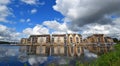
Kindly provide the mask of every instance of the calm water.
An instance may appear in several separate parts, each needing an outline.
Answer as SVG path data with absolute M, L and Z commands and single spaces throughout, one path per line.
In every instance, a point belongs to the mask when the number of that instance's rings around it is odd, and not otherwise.
M 63 65 L 62 66 L 67 64 L 67 65 L 71 66 L 75 66 L 76 60 L 78 63 L 78 61 L 82 63 L 83 62 L 91 62 L 91 60 L 93 60 L 97 58 L 97 55 L 93 53 L 91 53 L 87 50 L 84 50 L 84 55 L 83 55 L 79 57 L 69 57 L 61 56 L 63 57 L 59 56 L 50 56 L 46 57 L 35 55 L 26 55 L 26 54 L 25 52 L 21 52 L 19 51 L 20 47 L 18 46 L 11 46 L 6 44 L 5 46 L 5 44 L 1 44 L 0 47 L 0 66 L 48 66 L 52 64 L 59 66 Z

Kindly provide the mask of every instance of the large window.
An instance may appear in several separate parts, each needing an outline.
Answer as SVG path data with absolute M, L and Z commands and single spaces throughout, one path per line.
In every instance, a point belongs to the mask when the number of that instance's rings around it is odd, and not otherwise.
M 105 39 L 105 42 L 107 42 L 107 38 L 103 38 Z
M 100 37 L 98 37 L 98 42 L 100 42 Z
M 58 37 L 57 40 L 58 44 L 60 41 L 60 37 Z
M 79 43 L 79 39 L 80 38 L 76 37 L 76 42 Z
M 74 38 L 70 37 L 70 43 L 73 43 L 73 39 Z
M 52 37 L 52 43 L 54 43 L 54 37 Z
M 66 44 L 66 40 L 67 41 L 65 36 L 64 39 L 64 44 Z
M 46 37 L 46 43 L 49 43 L 49 37 Z
M 82 43 L 82 38 L 80 38 L 80 39 Z

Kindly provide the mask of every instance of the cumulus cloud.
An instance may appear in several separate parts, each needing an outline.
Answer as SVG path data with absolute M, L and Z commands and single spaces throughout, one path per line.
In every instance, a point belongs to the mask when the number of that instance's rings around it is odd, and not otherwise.
M 0 5 L 5 5 L 11 2 L 9 1 L 11 0 L 0 0 Z
M 31 12 L 31 14 L 33 14 L 37 12 L 37 9 L 32 9 Z
M 0 0 L 0 22 L 9 22 L 7 19 L 8 16 L 13 14 L 11 13 L 13 12 L 11 12 L 9 7 L 7 6 L 10 2 L 10 0 Z
M 38 0 L 20 0 L 23 2 L 27 4 L 28 4 L 32 5 L 38 3 L 36 1 Z
M 31 28 L 27 28 L 23 30 L 23 33 L 28 35 L 39 34 L 49 34 L 49 29 L 48 29 L 45 27 L 41 25 L 36 25 L 35 27 Z
M 120 27 L 119 26 L 120 24 L 108 25 L 94 24 L 90 24 L 92 25 L 86 25 L 83 27 L 82 28 L 82 33 L 85 38 L 86 35 L 86 37 L 93 34 L 105 34 L 106 36 L 110 36 L 111 37 L 120 39 L 120 29 L 119 31 Z M 120 20 L 118 19 L 120 18 L 116 18 L 114 22 L 116 23 L 116 21 Z
M 65 23 L 61 24 L 55 20 L 53 21 L 44 21 L 43 24 L 44 25 L 52 29 L 62 31 L 66 31 L 67 29 L 66 24 Z
M 29 18 L 27 19 L 20 19 L 20 22 L 30 22 L 32 20 Z
M 0 33 L 0 40 L 12 41 L 16 40 L 17 41 L 21 38 L 19 38 L 21 34 L 21 33 L 15 31 L 15 29 L 11 28 L 5 26 L 0 24 L 0 30 L 1 28 Z
M 120 0 L 113 0 L 115 1 L 111 0 L 70 0 L 72 1 L 66 0 L 56 0 L 56 5 L 53 6 L 53 9 L 59 12 L 66 17 L 64 17 L 64 22 L 67 23 L 66 26 L 68 30 L 74 31 L 80 33 L 84 35 L 88 35 L 97 33 L 98 34 L 105 34 L 109 36 L 119 38 L 120 40 L 120 33 L 119 28 L 120 30 L 119 24 L 120 26 L 120 7 L 119 9 L 120 4 Z M 118 16 L 114 18 L 112 16 Z
M 39 2 L 39 0 L 21 0 L 21 2 L 31 5 L 44 5 L 46 3 L 42 2 Z
M 119 14 L 120 8 L 119 9 L 120 4 L 120 0 L 113 0 L 115 1 L 111 0 L 70 0 L 72 1 L 66 0 L 56 0 L 56 5 L 53 6 L 54 10 L 58 11 L 59 12 L 65 16 L 65 19 L 70 20 L 68 21 L 72 22 L 72 25 L 70 26 L 76 27 L 74 26 L 80 27 L 87 24 L 95 23 L 102 24 L 102 25 L 105 24 L 110 24 L 112 21 L 110 17 L 110 16 L 114 14 L 115 16 L 115 14 Z
M 43 25 L 47 27 L 51 30 L 53 30 L 52 33 L 53 34 L 60 34 L 73 33 L 77 33 L 77 32 L 69 30 L 67 26 L 67 23 L 66 22 L 62 23 L 59 22 L 55 20 L 51 21 L 45 21 L 44 20 Z
M 32 20 L 28 18 L 26 21 L 26 22 L 30 22 Z

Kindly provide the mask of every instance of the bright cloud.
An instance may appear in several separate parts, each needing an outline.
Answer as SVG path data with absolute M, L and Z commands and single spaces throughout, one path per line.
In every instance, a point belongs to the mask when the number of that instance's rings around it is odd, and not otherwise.
M 30 22 L 32 20 L 29 18 L 27 19 L 20 19 L 20 22 Z
M 120 15 L 119 11 L 120 11 L 119 5 L 120 7 L 120 0 L 113 0 L 115 1 L 111 0 L 70 0 L 72 1 L 66 0 L 56 0 L 56 5 L 53 6 L 53 9 L 59 12 L 63 15 L 65 16 L 64 21 L 64 22 L 68 22 L 70 23 L 66 25 L 66 26 L 68 30 L 75 31 L 81 33 L 85 35 L 86 34 L 101 33 L 109 35 L 113 37 L 115 37 L 120 38 L 120 34 L 116 34 L 119 33 L 120 33 L 119 28 L 120 30 L 119 24 L 120 26 L 120 18 L 117 17 L 117 18 L 112 19 L 111 17 L 112 15 L 117 16 L 119 16 Z
M 33 35 L 39 34 L 37 35 L 42 34 L 49 34 L 49 29 L 48 29 L 45 27 L 41 25 L 36 25 L 35 27 L 31 28 L 27 28 L 23 30 L 23 33 L 28 35 L 32 35 L 35 34 Z
M 37 12 L 37 9 L 32 9 L 31 12 L 31 14 L 33 14 Z
M 9 40 L 11 41 L 14 40 L 19 40 L 20 38 L 21 33 L 15 31 L 15 29 L 11 28 L 5 26 L 0 24 L 0 30 L 1 28 L 0 33 L 0 38 L 1 36 L 0 40 L 10 41 Z
M 44 5 L 44 2 L 40 3 L 39 0 L 22 0 L 20 1 L 30 5 Z
M 72 25 L 70 26 L 74 27 L 77 26 L 75 27 L 80 27 L 84 25 L 93 23 L 104 24 L 110 24 L 112 21 L 110 17 L 108 17 L 114 14 L 119 14 L 120 16 L 119 12 L 120 10 L 119 5 L 120 7 L 120 0 L 113 0 L 115 1 L 111 0 L 70 0 L 72 1 L 66 0 L 56 0 L 56 5 L 53 6 L 54 10 L 58 11 L 59 12 L 65 16 L 65 19 L 68 19 L 71 23 L 72 21 Z M 71 28 L 72 30 L 74 29 L 72 28 Z
M 0 5 L 5 5 L 10 3 L 10 0 L 0 0 Z
M 28 18 L 26 21 L 26 22 L 30 22 L 32 20 Z
M 28 4 L 32 5 L 37 3 L 36 0 L 20 0 L 23 2 L 27 4 Z
M 49 28 L 50 29 L 55 30 L 51 32 L 53 33 L 51 34 L 60 34 L 73 33 L 77 33 L 79 32 L 72 31 L 68 29 L 67 24 L 66 22 L 62 23 L 57 22 L 59 21 L 54 20 L 52 21 L 45 21 L 44 20 L 43 25 Z
M 0 0 L 0 22 L 9 22 L 7 19 L 8 16 L 12 15 L 11 11 L 10 10 L 7 5 L 10 3 L 10 0 Z
M 51 29 L 58 31 L 65 31 L 63 32 L 67 31 L 66 23 L 62 23 L 62 24 L 58 22 L 55 20 L 53 21 L 44 21 L 43 24 L 44 25 Z

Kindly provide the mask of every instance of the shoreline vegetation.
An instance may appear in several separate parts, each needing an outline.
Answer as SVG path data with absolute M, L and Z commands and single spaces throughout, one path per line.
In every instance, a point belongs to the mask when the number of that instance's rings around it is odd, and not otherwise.
M 10 44 L 10 42 L 2 41 L 0 41 L 0 44 Z

